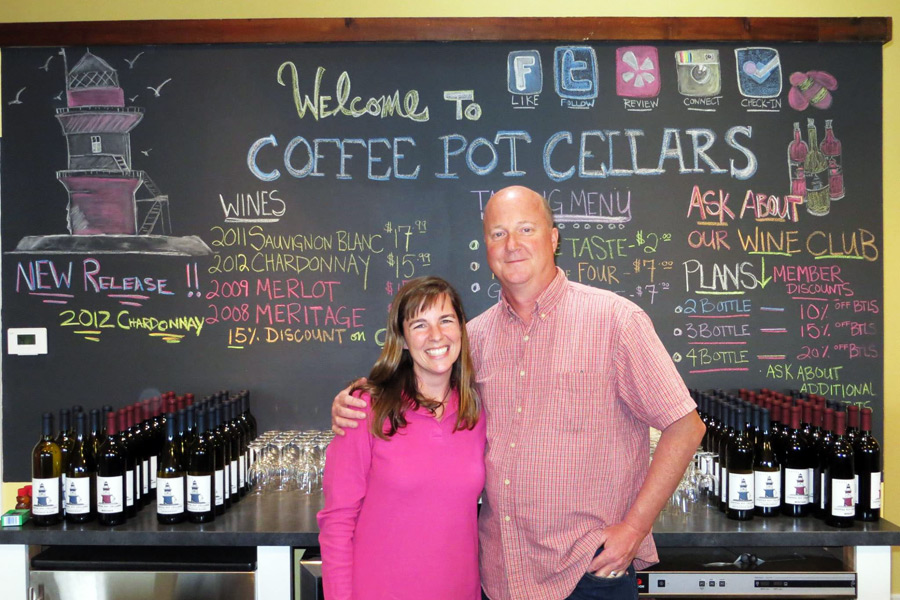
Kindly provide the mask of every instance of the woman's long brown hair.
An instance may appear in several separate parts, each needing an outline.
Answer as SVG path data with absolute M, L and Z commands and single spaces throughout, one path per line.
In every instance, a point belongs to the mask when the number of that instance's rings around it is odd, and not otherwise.
M 453 366 L 450 379 L 450 386 L 459 390 L 459 406 L 454 430 L 473 429 L 480 415 L 480 405 L 474 385 L 474 371 L 469 350 L 465 316 L 459 295 L 447 281 L 437 277 L 421 277 L 409 281 L 400 289 L 393 301 L 390 309 L 384 346 L 370 373 L 366 384 L 358 388 L 366 391 L 372 395 L 372 419 L 370 426 L 373 434 L 386 440 L 407 424 L 404 412 L 424 406 L 433 413 L 442 402 L 422 396 L 418 390 L 411 355 L 404 345 L 403 324 L 446 297 L 450 300 L 461 330 L 461 343 L 460 354 Z

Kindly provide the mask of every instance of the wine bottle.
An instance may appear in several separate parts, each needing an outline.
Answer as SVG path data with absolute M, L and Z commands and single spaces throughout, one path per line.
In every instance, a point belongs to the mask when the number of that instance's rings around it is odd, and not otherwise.
M 101 444 L 102 444 L 105 438 L 101 421 L 102 417 L 101 413 L 99 409 L 92 409 L 90 412 L 90 427 L 89 442 L 92 454 L 95 458 L 99 453 Z
M 793 124 L 793 137 L 788 146 L 788 154 L 789 176 L 793 188 L 793 183 L 799 179 L 803 180 L 803 174 L 797 171 L 802 170 L 808 153 L 808 147 L 806 143 L 802 138 L 799 121 Z
M 141 463 L 141 475 L 140 480 L 141 486 L 141 502 L 142 506 L 147 506 L 150 501 L 150 456 L 151 452 L 150 447 L 152 440 L 145 432 L 144 428 L 145 418 L 143 410 L 143 404 L 139 401 L 134 404 L 134 421 L 133 434 L 138 444 L 139 456 Z
M 747 435 L 747 425 L 745 419 L 745 410 L 742 406 L 734 410 L 735 434 L 728 447 L 727 460 L 728 479 L 727 492 L 728 504 L 726 512 L 726 516 L 730 519 L 743 521 L 752 519 L 754 512 L 754 449 Z
M 224 514 L 226 509 L 226 501 L 229 490 L 227 471 L 228 462 L 226 459 L 227 455 L 226 444 L 224 438 L 219 430 L 218 415 L 219 417 L 218 407 L 213 407 L 211 412 L 212 422 L 210 430 L 215 456 L 216 469 L 214 475 L 215 512 L 217 516 Z M 230 508 L 230 501 L 227 505 Z
M 96 468 L 93 450 L 85 431 L 85 415 L 82 411 L 75 414 L 75 435 L 69 456 L 67 468 L 66 487 L 64 491 L 66 520 L 73 523 L 82 523 L 92 520 L 96 513 Z
M 861 419 L 860 428 L 854 443 L 854 452 L 857 482 L 857 494 L 856 517 L 864 521 L 876 521 L 880 518 L 881 510 L 882 471 L 881 458 L 881 450 L 877 441 L 871 434 L 872 409 L 868 408 L 863 408 L 860 415 Z
M 234 403 L 234 411 L 235 415 L 234 422 L 236 427 L 240 432 L 241 444 L 239 460 L 239 474 L 241 485 L 240 491 L 241 496 L 245 496 L 249 491 L 249 482 L 247 477 L 249 469 L 249 456 L 250 430 L 249 426 L 243 418 L 242 405 L 242 401 L 239 395 Z
M 834 436 L 825 463 L 825 486 L 823 491 L 825 497 L 826 513 L 825 520 L 826 524 L 836 527 L 847 527 L 852 526 L 855 516 L 855 459 L 852 447 L 846 437 L 846 412 L 836 412 Z
M 818 484 L 815 489 L 813 501 L 814 509 L 814 513 L 817 518 L 824 519 L 826 514 L 826 509 L 824 497 L 826 459 L 833 439 L 834 423 L 835 410 L 831 408 L 826 408 L 824 412 L 822 433 L 815 448 L 816 460 L 816 480 Z
M 188 457 L 188 465 L 186 481 L 187 509 L 187 517 L 190 522 L 197 523 L 211 522 L 215 518 L 214 495 L 214 486 L 213 479 L 216 468 L 215 457 L 212 440 L 209 434 L 207 423 L 207 413 L 202 410 L 195 412 L 197 422 L 197 437 L 190 449 Z
M 165 420 L 166 432 L 161 453 L 158 460 L 157 485 L 157 521 L 162 524 L 172 524 L 184 521 L 185 517 L 185 470 L 176 429 L 176 419 L 174 413 L 168 413 Z
M 785 445 L 784 455 L 782 487 L 784 499 L 782 506 L 782 513 L 788 516 L 805 517 L 810 511 L 809 495 L 809 484 L 810 468 L 814 468 L 814 462 L 807 440 L 802 431 L 800 417 L 801 407 L 794 406 L 790 408 L 790 421 L 791 431 Z
M 32 520 L 35 525 L 44 526 L 56 524 L 62 519 L 61 489 L 62 463 L 62 452 L 54 438 L 53 425 L 53 413 L 45 412 L 42 416 L 42 435 L 32 451 L 32 488 L 34 496 L 32 507 Z
M 806 184 L 807 200 L 807 211 L 811 214 L 817 216 L 823 216 L 828 214 L 830 210 L 830 199 L 827 168 L 829 163 L 819 148 L 815 123 L 813 118 L 808 118 L 808 129 L 809 149 L 804 164 L 804 172 Z
M 69 409 L 60 409 L 59 414 L 59 429 L 56 441 L 57 445 L 60 447 L 62 459 L 61 468 L 61 490 L 65 491 L 67 489 L 66 482 L 66 478 L 68 459 L 74 443 L 71 416 Z M 65 501 L 63 496 L 60 502 L 64 517 L 65 514 Z
M 754 466 L 753 464 L 755 497 L 754 504 L 754 514 L 765 517 L 774 516 L 779 513 L 781 504 L 781 469 L 771 441 L 769 410 L 763 409 L 759 413 L 758 418 L 759 438 L 754 449 Z
M 728 497 L 727 490 L 728 479 L 727 472 L 727 464 L 728 448 L 729 442 L 733 435 L 734 431 L 732 427 L 732 408 L 726 401 L 723 405 L 725 428 L 719 442 L 719 473 L 717 479 L 719 484 L 718 495 L 718 507 L 721 512 L 725 512 Z
M 230 401 L 226 401 L 221 404 L 222 410 L 222 432 L 230 447 L 230 472 L 229 479 L 231 488 L 231 500 L 233 504 L 240 500 L 240 489 L 241 487 L 239 463 L 241 451 L 241 445 L 240 434 L 233 423 L 232 407 L 233 405 Z
M 154 429 L 153 424 L 154 410 L 151 402 L 149 399 L 143 402 L 142 413 L 144 420 L 142 427 L 147 446 L 149 466 L 149 497 L 152 501 L 156 496 L 157 490 L 158 460 L 161 453 L 165 434 L 164 430 L 159 431 Z
M 835 136 L 833 131 L 832 120 L 825 120 L 825 136 L 820 146 L 821 151 L 829 165 L 828 170 L 829 195 L 832 202 L 843 198 L 845 194 L 843 177 L 842 172 L 842 144 Z
M 134 408 L 132 404 L 124 408 L 126 415 L 126 424 L 124 430 L 124 435 L 126 439 L 126 444 L 131 458 L 134 462 L 134 481 L 133 492 L 134 510 L 135 512 L 144 506 L 142 481 L 143 477 L 143 451 L 140 438 L 136 432 L 135 417 Z M 128 516 L 135 516 L 133 513 Z
M 860 410 L 858 406 L 853 404 L 847 405 L 847 426 L 846 435 L 847 439 L 852 445 L 855 443 L 855 439 L 860 430 Z
M 136 515 L 136 509 L 134 503 L 135 483 L 136 479 L 135 470 L 135 461 L 134 456 L 128 442 L 127 431 L 128 427 L 127 418 L 127 412 L 125 408 L 122 408 L 117 411 L 117 432 L 119 443 L 124 455 L 126 462 L 125 497 L 125 505 L 126 517 L 130 518 Z
M 250 408 L 250 390 L 242 390 L 240 393 L 242 400 L 243 415 L 247 420 L 251 433 L 251 441 L 256 439 L 258 435 L 258 430 L 257 421 Z
M 96 478 L 97 506 L 97 519 L 100 524 L 110 526 L 119 525 L 126 521 L 127 460 L 118 430 L 116 413 L 111 411 L 106 413 L 106 427 L 107 435 L 96 461 L 97 474 Z

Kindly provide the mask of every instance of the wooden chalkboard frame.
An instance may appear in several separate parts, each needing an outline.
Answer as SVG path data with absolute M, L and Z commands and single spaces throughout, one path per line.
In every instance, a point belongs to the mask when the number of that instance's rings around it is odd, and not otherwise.
M 492 18 L 341 18 L 95 21 L 73 22 L 9 23 L 0 24 L 0 46 L 258 43 L 420 41 L 580 40 L 592 41 L 641 40 L 851 42 L 889 42 L 892 38 L 892 17 L 817 18 L 715 17 L 546 17 Z

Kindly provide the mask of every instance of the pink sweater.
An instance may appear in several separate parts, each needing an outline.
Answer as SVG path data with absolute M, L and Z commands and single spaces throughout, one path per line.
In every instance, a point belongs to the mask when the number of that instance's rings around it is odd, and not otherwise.
M 480 600 L 478 561 L 477 503 L 484 484 L 485 423 L 483 416 L 473 430 L 454 431 L 459 393 L 452 392 L 440 423 L 425 410 L 405 413 L 408 424 L 387 441 L 370 434 L 368 427 L 371 415 L 355 429 L 348 429 L 346 436 L 336 436 L 327 449 L 324 479 L 324 509 L 318 513 L 319 539 L 323 561 L 323 582 L 326 600 Z

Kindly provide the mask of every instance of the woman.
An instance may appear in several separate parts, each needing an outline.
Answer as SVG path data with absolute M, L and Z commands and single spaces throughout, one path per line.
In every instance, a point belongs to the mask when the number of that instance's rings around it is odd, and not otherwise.
M 485 427 L 476 393 L 461 300 L 453 287 L 438 277 L 412 279 L 400 289 L 390 309 L 384 347 L 364 386 L 353 392 L 367 400 L 367 427 L 358 427 L 335 439 L 328 448 L 324 477 L 325 506 L 318 516 L 326 600 L 480 600 L 478 564 L 477 501 L 484 484 Z

